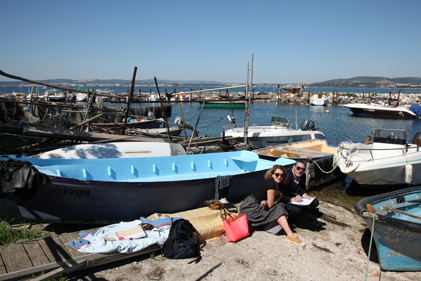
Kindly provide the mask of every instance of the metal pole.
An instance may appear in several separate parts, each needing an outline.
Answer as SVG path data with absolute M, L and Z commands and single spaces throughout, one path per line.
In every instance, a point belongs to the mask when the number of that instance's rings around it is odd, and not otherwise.
M 196 131 L 199 121 L 201 117 L 201 116 L 205 103 L 203 99 L 201 110 L 197 121 L 193 132 L 190 138 L 188 146 L 186 151 L 188 152 L 191 144 L 192 139 Z

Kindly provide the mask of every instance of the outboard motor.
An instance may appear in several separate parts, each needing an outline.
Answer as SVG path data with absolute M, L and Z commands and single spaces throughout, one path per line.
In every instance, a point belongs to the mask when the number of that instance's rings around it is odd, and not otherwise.
M 309 131 L 313 130 L 315 126 L 314 122 L 308 119 L 306 119 L 301 123 L 300 128 L 301 130 L 305 131 Z

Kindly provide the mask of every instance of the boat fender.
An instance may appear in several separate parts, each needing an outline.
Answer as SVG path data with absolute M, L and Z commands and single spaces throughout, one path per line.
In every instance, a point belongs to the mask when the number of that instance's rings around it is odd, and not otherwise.
M 405 182 L 409 184 L 413 181 L 412 180 L 413 168 L 411 164 L 407 164 L 406 166 L 405 164 Z

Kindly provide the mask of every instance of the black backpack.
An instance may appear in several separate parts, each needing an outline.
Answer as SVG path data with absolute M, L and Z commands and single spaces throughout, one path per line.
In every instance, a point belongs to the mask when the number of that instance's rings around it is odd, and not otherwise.
M 179 259 L 197 257 L 196 263 L 200 260 L 201 256 L 200 252 L 202 248 L 199 239 L 200 235 L 194 227 L 188 220 L 182 219 L 178 219 L 172 223 L 169 233 L 169 235 L 163 247 L 163 255 L 170 259 Z

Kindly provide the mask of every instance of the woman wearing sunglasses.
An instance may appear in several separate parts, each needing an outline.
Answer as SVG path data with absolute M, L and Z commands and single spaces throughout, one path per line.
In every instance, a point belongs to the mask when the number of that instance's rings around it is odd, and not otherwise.
M 280 200 L 282 195 L 278 186 L 286 179 L 286 171 L 284 167 L 280 165 L 275 165 L 265 173 L 265 180 L 246 198 L 245 198 L 240 207 L 240 214 L 246 214 L 249 225 L 260 230 L 264 230 L 273 234 L 276 234 L 283 229 L 287 235 L 285 240 L 300 245 L 305 244 L 294 234 L 289 226 L 287 219 L 288 214 L 285 209 L 285 205 Z

